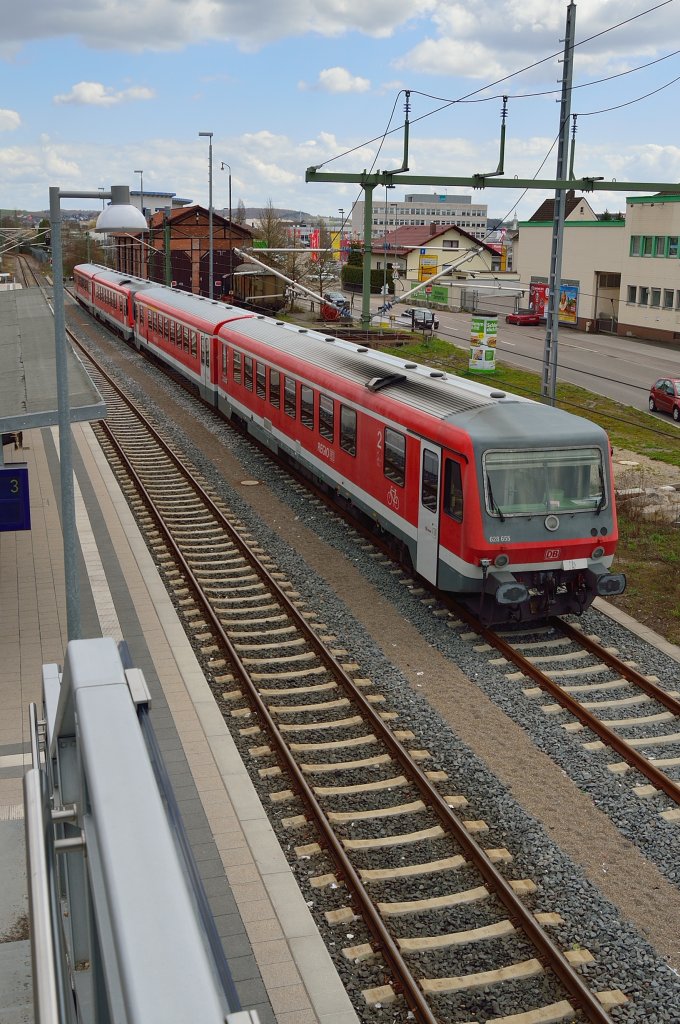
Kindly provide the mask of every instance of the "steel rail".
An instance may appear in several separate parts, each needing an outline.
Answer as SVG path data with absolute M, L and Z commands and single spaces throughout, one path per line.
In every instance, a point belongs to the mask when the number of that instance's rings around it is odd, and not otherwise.
M 611 1024 L 611 1019 L 599 1001 L 494 865 L 481 847 L 466 830 L 463 823 L 436 790 L 371 704 L 355 686 L 351 678 L 325 647 L 316 633 L 254 554 L 250 551 L 218 507 L 182 464 L 146 418 L 135 409 L 134 413 L 153 434 L 155 439 L 210 506 L 214 514 L 233 538 L 309 641 L 324 664 L 360 708 L 363 716 L 416 786 L 426 803 L 456 840 L 530 940 L 545 963 L 552 969 L 574 1001 L 594 1024 Z M 247 689 L 250 702 L 261 716 L 305 803 L 316 820 L 340 868 L 340 873 L 348 882 L 367 919 L 367 925 L 387 955 L 387 959 L 403 987 L 406 1000 L 425 1023 L 436 1021 L 418 985 L 407 966 L 305 778 L 282 737 L 277 725 L 259 694 L 186 560 L 167 528 L 150 495 L 107 425 L 102 422 L 102 428 L 125 464 L 169 543 L 174 554 L 195 591 Z M 116 391 L 121 391 L 104 371 L 100 371 L 106 376 Z
M 550 695 L 584 725 L 593 732 L 660 790 L 676 803 L 680 805 L 680 788 L 664 772 L 616 733 L 605 725 L 590 711 L 532 663 L 489 627 L 481 625 L 466 609 L 450 600 L 449 605 L 456 615 L 467 623 L 484 639 L 542 689 Z M 653 692 L 648 688 L 653 685 L 642 676 L 624 665 L 614 656 L 604 651 L 593 641 L 589 640 L 584 646 L 617 670 L 622 669 L 628 673 L 627 677 L 631 682 L 643 681 L 648 692 Z M 667 699 L 664 703 L 673 711 L 679 704 L 670 695 L 664 694 Z M 580 644 L 584 638 L 576 629 L 574 633 Z M 561 629 L 563 624 L 558 620 Z

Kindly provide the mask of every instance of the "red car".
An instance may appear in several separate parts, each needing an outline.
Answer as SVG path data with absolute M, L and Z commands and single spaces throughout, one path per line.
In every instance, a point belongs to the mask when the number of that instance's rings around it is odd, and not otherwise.
M 659 378 L 650 389 L 649 402 L 649 408 L 652 412 L 657 411 L 670 413 L 676 422 L 680 422 L 680 378 Z
M 539 325 L 541 319 L 539 313 L 529 312 L 521 312 L 508 314 L 505 319 L 506 323 L 520 325 Z

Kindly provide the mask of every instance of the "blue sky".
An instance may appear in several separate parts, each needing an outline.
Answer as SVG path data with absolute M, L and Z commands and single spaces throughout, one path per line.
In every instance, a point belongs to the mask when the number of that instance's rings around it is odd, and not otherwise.
M 198 131 L 213 131 L 213 201 L 217 209 L 227 205 L 228 181 L 219 164 L 226 160 L 232 169 L 232 205 L 260 206 L 267 203 L 325 216 L 349 209 L 361 190 L 350 184 L 305 184 L 305 168 L 314 163 L 336 172 L 400 166 L 403 146 L 401 131 L 388 136 L 379 153 L 377 139 L 403 121 L 404 89 L 412 89 L 410 167 L 412 174 L 465 176 L 497 168 L 501 93 L 509 95 L 505 177 L 555 177 L 561 67 L 567 0 L 105 0 L 0 0 L 0 207 L 46 209 L 50 185 L 84 191 L 121 183 L 139 189 L 138 168 L 144 169 L 144 191 L 159 190 L 208 204 L 208 145 Z M 572 113 L 578 113 L 575 173 L 628 181 L 680 181 L 680 141 L 677 116 L 680 80 L 680 0 L 580 0 L 575 5 L 576 35 Z M 549 193 L 489 188 L 475 195 L 492 216 L 529 216 Z M 595 211 L 624 209 L 626 191 L 589 195 Z M 443 102 L 474 94 L 475 102 L 459 103 L 426 117 Z M 63 207 L 88 204 L 63 201 Z M 408 191 L 429 191 L 415 184 Z

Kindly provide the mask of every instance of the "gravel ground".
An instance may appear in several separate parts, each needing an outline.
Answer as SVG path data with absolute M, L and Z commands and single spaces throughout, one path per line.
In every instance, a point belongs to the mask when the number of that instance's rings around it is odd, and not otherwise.
M 190 452 L 207 478 L 273 556 L 329 627 L 401 715 L 400 725 L 416 732 L 415 746 L 429 749 L 435 767 L 447 770 L 453 788 L 473 801 L 474 815 L 494 823 L 493 844 L 512 850 L 514 877 L 541 877 L 535 909 L 559 910 L 566 922 L 558 937 L 563 946 L 578 944 L 591 950 L 597 961 L 585 970 L 598 987 L 622 988 L 631 1001 L 611 1015 L 620 1021 L 680 1022 L 680 869 L 678 855 L 678 828 L 659 819 L 655 802 L 643 802 L 632 793 L 632 776 L 612 776 L 602 755 L 582 751 L 589 734 L 566 735 L 555 720 L 547 719 L 499 667 L 489 666 L 468 641 L 439 618 L 379 560 L 367 557 L 354 533 L 286 483 L 263 456 L 205 411 L 197 413 L 206 430 L 194 425 L 195 405 L 122 346 L 115 359 L 142 384 L 130 384 L 132 397 L 159 402 L 158 417 L 178 445 Z M 677 679 L 678 664 L 603 615 L 591 610 L 580 622 L 671 688 Z M 363 941 L 360 927 L 353 927 L 351 941 L 317 917 L 332 950 Z M 324 869 L 295 861 L 295 868 L 308 901 L 319 902 L 319 892 L 308 887 L 306 876 Z M 315 839 L 304 831 L 283 835 L 285 849 Z M 241 488 L 243 480 L 267 481 L 262 487 Z

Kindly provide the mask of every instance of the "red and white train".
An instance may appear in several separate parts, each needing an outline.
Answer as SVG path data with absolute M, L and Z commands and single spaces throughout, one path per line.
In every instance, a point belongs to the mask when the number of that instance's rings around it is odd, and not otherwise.
M 150 352 L 194 383 L 203 397 L 228 417 L 238 417 L 261 442 L 297 463 L 332 493 L 367 516 L 409 552 L 415 570 L 428 581 L 454 594 L 486 622 L 533 621 L 551 614 L 582 613 L 596 597 L 622 594 L 626 576 L 610 571 L 618 536 L 609 440 L 603 430 L 587 420 L 537 402 L 302 327 L 86 264 L 74 268 L 75 290 L 80 302 L 137 346 Z

